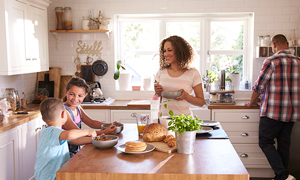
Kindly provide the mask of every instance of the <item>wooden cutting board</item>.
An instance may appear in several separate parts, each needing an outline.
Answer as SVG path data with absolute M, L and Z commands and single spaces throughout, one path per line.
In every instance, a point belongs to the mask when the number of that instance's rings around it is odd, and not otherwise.
M 49 81 L 54 81 L 54 96 L 55 98 L 59 98 L 60 91 L 59 87 L 60 89 L 61 73 L 61 68 L 57 67 L 51 67 L 50 66 L 49 71 L 38 72 L 37 81 L 37 89 L 38 87 L 38 82 L 40 81 L 44 81 L 44 76 L 45 74 L 49 74 Z
M 154 146 L 156 150 L 163 152 L 170 153 L 176 152 L 177 151 L 177 147 L 176 146 L 172 147 L 170 147 L 167 145 L 168 144 L 161 141 L 159 142 L 147 142 L 145 143 L 150 144 Z
M 65 95 L 65 89 L 67 84 L 73 76 L 71 75 L 63 75 L 61 76 L 60 85 L 60 93 L 59 98 L 62 99 Z

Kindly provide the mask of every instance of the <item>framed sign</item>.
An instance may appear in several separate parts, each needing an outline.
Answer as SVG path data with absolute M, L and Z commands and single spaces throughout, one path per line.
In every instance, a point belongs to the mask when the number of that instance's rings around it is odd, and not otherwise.
M 87 83 L 89 84 L 94 83 L 94 75 L 92 71 L 92 66 L 90 65 L 81 65 L 81 78 L 83 78 L 86 82 Z

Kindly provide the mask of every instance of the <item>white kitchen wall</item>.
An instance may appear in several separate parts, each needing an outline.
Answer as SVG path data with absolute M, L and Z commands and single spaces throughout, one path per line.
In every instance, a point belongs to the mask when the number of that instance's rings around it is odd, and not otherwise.
M 88 9 L 93 9 L 95 17 L 100 9 L 104 18 L 111 18 L 110 30 L 113 30 L 114 14 L 140 14 L 145 13 L 149 14 L 158 13 L 206 13 L 229 12 L 255 12 L 254 27 L 254 45 L 256 45 L 258 35 L 263 35 L 268 34 L 272 36 L 279 33 L 285 34 L 289 39 L 290 35 L 290 30 L 295 29 L 297 38 L 300 38 L 300 0 L 208 0 L 53 0 L 48 9 L 48 26 L 49 30 L 55 29 L 55 22 L 54 7 L 71 7 L 73 12 L 73 29 L 81 29 L 81 20 L 82 16 L 87 16 Z M 49 32 L 49 43 L 50 67 L 62 67 L 62 75 L 73 75 L 76 70 L 75 64 L 73 62 L 76 56 L 77 41 L 81 40 L 88 45 L 92 45 L 96 41 L 101 40 L 104 48 L 102 52 L 102 59 L 107 62 L 109 69 L 107 74 L 103 77 L 95 78 L 100 81 L 105 97 L 110 97 L 121 100 L 128 99 L 148 99 L 152 97 L 153 91 L 147 91 L 121 92 L 115 91 L 115 82 L 112 77 L 115 69 L 114 48 L 114 31 L 111 35 L 111 40 L 109 50 L 106 43 L 107 37 L 102 33 L 73 33 L 59 33 L 59 50 L 56 49 L 56 40 L 53 34 Z M 0 76 L 1 83 L 0 88 L 2 94 L 6 87 L 17 87 L 18 90 L 24 89 L 30 91 L 34 91 L 34 84 L 36 80 L 35 75 L 30 75 L 8 76 Z M 257 77 L 264 59 L 262 58 L 253 58 L 253 82 Z M 240 91 L 235 94 L 235 99 L 249 99 L 251 95 L 251 91 Z M 81 56 L 81 63 L 85 62 L 85 56 Z M 252 56 L 255 57 L 255 48 Z

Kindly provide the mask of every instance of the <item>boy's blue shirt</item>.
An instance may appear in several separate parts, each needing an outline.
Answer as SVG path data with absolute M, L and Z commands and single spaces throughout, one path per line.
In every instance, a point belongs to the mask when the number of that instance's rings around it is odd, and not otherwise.
M 59 137 L 60 135 L 64 130 L 58 127 L 52 126 L 50 126 L 43 131 L 41 137 L 39 141 L 38 148 L 36 155 L 35 174 L 34 172 L 35 178 L 37 180 L 55 180 L 56 178 L 56 173 L 70 158 L 68 146 L 68 141 L 70 140 L 62 140 L 60 141 Z

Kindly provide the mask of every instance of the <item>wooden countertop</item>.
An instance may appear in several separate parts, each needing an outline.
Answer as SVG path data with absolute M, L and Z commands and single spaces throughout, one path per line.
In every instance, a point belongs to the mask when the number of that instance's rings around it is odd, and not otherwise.
M 115 180 L 126 179 L 130 180 L 137 179 L 159 179 L 163 180 L 172 179 L 210 179 L 247 180 L 249 179 L 249 175 L 243 164 L 234 149 L 232 145 L 228 139 L 196 140 L 195 145 L 195 152 L 189 155 L 174 153 L 166 153 L 155 150 L 144 154 L 128 154 L 118 151 L 116 147 L 121 145 L 130 140 L 136 140 L 140 138 L 137 133 L 137 129 L 135 124 L 125 124 L 123 132 L 118 135 L 120 139 L 117 145 L 112 148 L 103 150 L 95 147 L 91 144 L 86 145 L 73 157 L 63 166 L 56 172 L 56 180 L 91 179 L 100 179 Z
M 260 109 L 260 106 L 258 106 L 250 107 L 250 108 L 245 106 L 246 103 L 249 103 L 249 101 L 238 101 L 237 99 L 236 104 L 232 105 L 226 105 L 222 104 L 216 105 L 208 105 L 208 109 Z
M 0 133 L 7 131 L 22 124 L 30 121 L 40 116 L 41 116 L 41 114 L 39 110 L 39 104 L 28 104 L 27 107 L 29 108 L 20 110 L 20 111 L 29 112 L 29 114 L 20 114 L 16 115 L 15 116 L 14 111 L 12 116 L 6 119 L 1 123 L 0 124 Z

